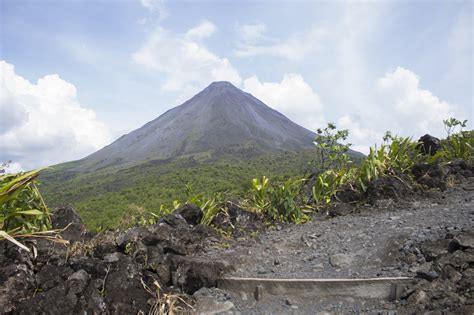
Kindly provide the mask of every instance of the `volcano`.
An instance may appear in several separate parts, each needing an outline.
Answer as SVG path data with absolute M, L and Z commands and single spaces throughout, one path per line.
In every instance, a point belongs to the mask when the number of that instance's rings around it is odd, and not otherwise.
M 254 155 L 276 151 L 287 151 L 296 152 L 313 147 L 314 133 L 296 124 L 277 111 L 271 108 L 250 94 L 243 91 L 228 82 L 220 81 L 212 84 L 181 105 L 169 110 L 160 116 L 141 127 L 121 137 L 109 145 L 79 161 L 76 170 L 91 171 L 112 166 L 132 163 L 149 160 L 171 159 L 176 157 L 193 155 L 205 153 L 214 157 L 230 154 Z

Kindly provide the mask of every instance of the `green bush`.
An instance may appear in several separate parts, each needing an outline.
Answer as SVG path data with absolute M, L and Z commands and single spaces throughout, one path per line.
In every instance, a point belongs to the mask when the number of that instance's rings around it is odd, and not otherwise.
M 461 121 L 455 118 L 451 118 L 443 121 L 447 134 L 447 138 L 441 141 L 442 149 L 435 154 L 434 159 L 449 160 L 456 158 L 460 158 L 470 162 L 474 160 L 474 130 L 464 131 L 463 128 L 465 128 L 467 124 L 467 120 Z
M 393 136 L 387 137 L 388 132 L 384 138 L 384 139 L 387 144 L 387 151 L 386 160 L 387 168 L 389 172 L 400 172 L 405 173 L 412 169 L 415 164 L 419 162 L 422 156 L 418 147 L 418 143 L 414 141 L 409 137 L 391 137 Z
M 348 129 L 338 130 L 334 123 L 328 123 L 327 127 L 322 129 L 318 127 L 314 143 L 318 151 L 318 156 L 315 163 L 316 172 L 321 172 L 333 168 L 338 168 L 345 167 L 346 165 L 351 163 L 350 158 L 347 152 L 349 151 L 351 144 L 342 144 L 343 141 L 347 140 L 349 133 Z
M 300 191 L 302 186 L 303 180 L 287 180 L 287 181 L 270 189 L 269 194 L 269 203 L 265 213 L 270 216 L 272 219 L 285 222 L 291 222 L 300 223 L 308 221 L 309 217 L 303 210 L 303 205 L 300 198 Z
M 252 179 L 251 186 L 251 200 L 252 198 L 254 208 L 256 208 L 257 212 L 261 212 L 265 211 L 265 210 L 269 204 L 267 199 L 268 197 L 268 192 L 269 180 L 267 177 L 263 176 L 261 180 L 260 180 L 256 178 Z
M 385 144 L 382 144 L 377 150 L 377 147 L 373 148 L 371 147 L 368 155 L 365 160 L 361 163 L 356 172 L 355 181 L 361 190 L 365 193 L 370 182 L 377 179 L 383 175 L 395 176 L 399 173 L 407 173 L 415 164 L 419 162 L 422 156 L 417 148 L 417 142 L 412 141 L 411 138 L 392 136 L 388 131 L 384 138 Z
M 321 205 L 330 203 L 332 199 L 343 185 L 351 180 L 352 173 L 352 169 L 342 168 L 338 170 L 333 169 L 320 174 L 316 178 L 315 183 L 312 189 L 312 195 L 315 202 L 318 206 Z

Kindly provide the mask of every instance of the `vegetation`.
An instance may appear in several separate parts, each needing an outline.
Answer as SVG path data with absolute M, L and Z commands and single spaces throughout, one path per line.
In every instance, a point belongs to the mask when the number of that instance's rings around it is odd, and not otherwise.
M 302 223 L 309 220 L 309 218 L 302 207 L 304 205 L 300 196 L 301 187 L 304 180 L 286 180 L 284 183 L 277 185 L 270 190 L 270 198 L 269 206 L 266 212 L 273 220 L 277 220 L 285 222 L 289 222 Z
M 370 148 L 370 151 L 367 157 L 354 172 L 355 177 L 355 181 L 363 192 L 365 192 L 369 183 L 383 175 L 392 176 L 397 176 L 397 173 L 407 173 L 415 164 L 419 162 L 422 157 L 417 148 L 418 143 L 411 140 L 411 138 L 395 137 L 391 136 L 388 132 L 384 138 L 385 144 L 383 144 L 378 148 Z
M 176 199 L 180 205 L 188 200 L 185 184 L 190 184 L 206 199 L 212 199 L 217 194 L 245 199 L 252 186 L 252 178 L 273 174 L 269 179 L 272 183 L 283 182 L 289 178 L 295 178 L 309 172 L 308 163 L 316 156 L 316 149 L 300 153 L 284 152 L 265 155 L 246 160 L 233 157 L 223 159 L 200 162 L 191 157 L 161 164 L 158 160 L 120 168 L 100 170 L 90 173 L 73 172 L 74 162 L 59 165 L 44 171 L 40 176 L 42 192 L 48 205 L 54 207 L 70 203 L 76 208 L 89 229 L 115 228 L 124 224 L 122 218 L 126 215 L 128 220 L 132 215 L 136 221 L 155 218 L 150 212 L 160 216 L 176 208 Z
M 268 187 L 269 179 L 265 176 L 263 176 L 261 180 L 254 178 L 252 181 L 252 199 L 254 207 L 256 210 L 256 212 L 263 212 L 267 208 L 269 204 L 268 199 Z
M 281 183 L 276 182 L 271 184 L 268 178 L 263 176 L 261 180 L 255 178 L 252 181 L 252 187 L 248 194 L 247 198 L 244 202 L 244 206 L 250 210 L 260 214 L 263 214 L 273 220 L 277 220 L 287 222 L 296 222 L 300 223 L 309 220 L 303 208 L 304 203 L 302 201 L 300 193 L 304 180 L 301 179 L 297 180 L 289 179 Z
M 327 127 L 323 129 L 319 128 L 316 130 L 317 135 L 314 142 L 318 150 L 318 159 L 313 163 L 316 167 L 316 171 L 319 172 L 327 170 L 331 168 L 338 168 L 350 163 L 350 158 L 348 154 L 351 145 L 350 143 L 344 144 L 343 141 L 346 141 L 349 135 L 349 131 L 347 129 L 341 130 L 337 130 L 335 123 L 328 123 Z
M 467 124 L 467 120 L 461 121 L 454 118 L 449 118 L 451 119 L 444 120 L 445 129 L 447 133 L 447 137 L 442 143 L 443 149 L 435 155 L 435 159 L 449 160 L 455 158 L 459 158 L 463 159 L 467 161 L 472 161 L 474 158 L 474 130 L 464 131 L 463 128 L 465 128 Z
M 338 131 L 335 125 L 331 123 L 324 129 L 318 129 L 315 144 L 318 150 L 318 167 L 312 187 L 312 200 L 304 200 L 301 196 L 301 188 L 295 188 L 294 183 L 301 183 L 305 180 L 288 181 L 267 189 L 268 181 L 264 176 L 261 182 L 255 178 L 252 183 L 252 190 L 254 207 L 260 211 L 265 213 L 273 220 L 298 222 L 303 222 L 308 219 L 307 214 L 300 209 L 318 209 L 334 200 L 339 190 L 344 187 L 365 193 L 370 183 L 383 176 L 389 176 L 401 180 L 400 175 L 411 176 L 411 170 L 415 164 L 423 162 L 440 163 L 458 158 L 473 162 L 474 152 L 474 131 L 462 131 L 468 121 L 462 121 L 452 118 L 444 121 L 448 137 L 442 141 L 442 149 L 432 157 L 420 154 L 419 143 L 407 137 L 397 137 L 388 132 L 383 136 L 384 143 L 379 147 L 371 147 L 367 158 L 357 164 L 353 163 L 348 153 L 351 144 L 341 144 L 348 136 L 348 130 Z
M 179 294 L 174 294 L 164 293 L 159 283 L 155 280 L 153 284 L 155 287 L 154 291 L 141 280 L 143 288 L 154 297 L 154 301 L 149 312 L 150 315 L 170 315 L 186 313 L 186 311 L 193 310 L 195 309 L 185 301 L 183 296 Z
M 351 177 L 352 170 L 341 169 L 328 170 L 318 175 L 316 178 L 314 186 L 312 188 L 312 196 L 315 203 L 317 207 L 330 203 L 331 201 L 336 195 L 339 190 L 344 184 L 348 182 Z
M 51 219 L 49 211 L 38 189 L 36 179 L 41 170 L 35 170 L 27 173 L 9 174 L 5 174 L 5 170 L 6 164 L 4 163 L 0 169 L 0 240 L 6 239 L 28 251 L 30 250 L 16 239 L 21 238 L 34 236 L 59 241 L 56 237 L 56 231 L 51 230 Z

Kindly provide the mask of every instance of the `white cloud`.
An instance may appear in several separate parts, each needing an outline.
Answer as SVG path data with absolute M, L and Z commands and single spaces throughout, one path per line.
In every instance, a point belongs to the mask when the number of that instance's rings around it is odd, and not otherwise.
M 244 81 L 244 90 L 254 95 L 268 105 L 282 113 L 295 122 L 313 131 L 324 124 L 323 107 L 322 103 L 317 93 L 315 93 L 309 84 L 305 82 L 303 77 L 298 74 L 285 74 L 281 82 L 260 82 L 256 76 L 252 76 Z
M 77 100 L 76 89 L 74 85 L 63 80 L 56 74 L 45 76 L 39 79 L 36 84 L 30 82 L 15 73 L 13 65 L 4 61 L 0 61 L 0 155 L 0 160 L 10 160 L 21 165 L 27 169 L 80 158 L 102 147 L 111 140 L 107 129 L 102 123 L 98 121 L 93 111 L 82 107 Z
M 318 27 L 311 27 L 307 32 L 294 34 L 285 39 L 273 38 L 264 35 L 267 30 L 265 24 L 258 23 L 256 24 L 250 24 L 241 26 L 238 31 L 242 41 L 238 43 L 234 54 L 238 57 L 269 56 L 283 58 L 295 61 L 301 61 L 307 56 L 320 49 L 324 38 L 326 38 L 327 32 Z
M 210 36 L 216 31 L 216 26 L 206 20 L 183 34 L 177 34 L 159 27 L 152 33 L 142 47 L 132 55 L 133 61 L 147 68 L 165 75 L 165 82 L 162 86 L 162 90 L 184 92 L 187 96 L 203 88 L 213 81 L 226 80 L 238 85 L 241 83 L 241 78 L 238 72 L 231 64 L 228 59 L 219 57 L 208 49 L 201 40 Z
M 338 121 L 338 126 L 350 130 L 352 142 L 358 144 L 363 151 L 367 152 L 369 146 L 382 142 L 382 135 L 388 130 L 400 136 L 410 136 L 417 138 L 427 133 L 440 137 L 444 137 L 444 129 L 442 120 L 453 116 L 464 117 L 455 114 L 456 110 L 455 106 L 438 98 L 429 91 L 420 87 L 420 81 L 418 76 L 410 70 L 398 66 L 395 70 L 387 72 L 384 76 L 378 79 L 375 84 L 375 94 L 374 98 L 376 102 L 359 109 L 359 113 L 343 115 Z
M 434 133 L 440 136 L 443 130 L 442 120 L 454 115 L 454 106 L 440 99 L 427 90 L 420 88 L 419 83 L 419 78 L 415 73 L 401 67 L 397 67 L 394 71 L 389 72 L 382 78 L 378 80 L 377 85 L 379 96 L 384 105 L 391 109 L 396 116 L 400 127 L 400 131 L 407 133 L 411 132 L 416 135 L 424 133 Z
M 348 129 L 350 133 L 349 140 L 352 144 L 351 149 L 366 154 L 369 152 L 369 148 L 375 144 L 382 142 L 382 138 L 386 130 L 377 130 L 376 128 L 368 127 L 361 127 L 364 126 L 370 126 L 369 119 L 363 119 L 359 116 L 343 115 L 337 121 L 336 126 L 340 129 Z

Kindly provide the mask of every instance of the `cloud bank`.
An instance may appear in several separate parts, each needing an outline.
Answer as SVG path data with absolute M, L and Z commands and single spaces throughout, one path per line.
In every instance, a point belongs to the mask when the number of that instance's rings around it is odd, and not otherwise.
M 374 95 L 375 103 L 366 105 L 356 113 L 342 115 L 337 122 L 339 126 L 350 130 L 352 142 L 358 145 L 357 149 L 367 152 L 369 146 L 382 141 L 383 134 L 388 130 L 401 136 L 419 137 L 427 133 L 440 137 L 444 136 L 443 120 L 456 115 L 456 107 L 448 102 L 441 100 L 428 90 L 421 88 L 419 77 L 413 72 L 402 67 L 397 67 L 396 69 L 388 72 L 382 77 L 378 78 L 374 84 Z
M 61 162 L 77 159 L 91 153 L 109 143 L 110 137 L 108 130 L 96 117 L 94 111 L 82 107 L 77 98 L 77 93 L 74 85 L 60 78 L 57 74 L 47 75 L 39 79 L 36 83 L 32 83 L 15 73 L 14 66 L 4 61 L 0 61 L 0 160 L 13 160 L 17 169 L 19 164 L 25 169 L 29 169 Z

